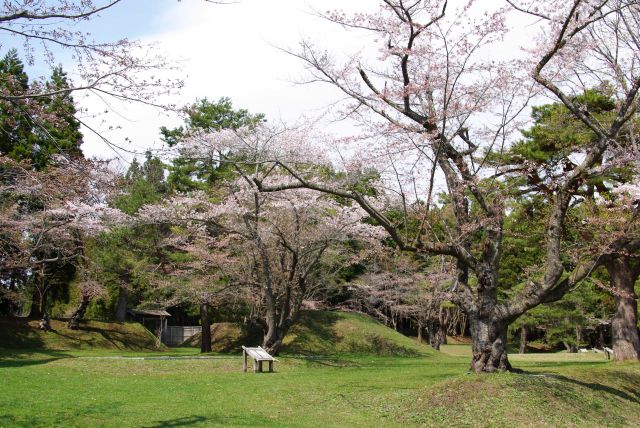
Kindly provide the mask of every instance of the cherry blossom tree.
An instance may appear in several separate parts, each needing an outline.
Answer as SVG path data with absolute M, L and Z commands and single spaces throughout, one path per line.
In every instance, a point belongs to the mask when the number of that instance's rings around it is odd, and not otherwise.
M 421 1 L 384 0 L 378 13 L 349 16 L 338 12 L 326 14 L 326 18 L 352 31 L 372 32 L 379 46 L 379 58 L 367 61 L 358 54 L 341 62 L 306 40 L 299 51 L 292 52 L 305 62 L 314 80 L 337 86 L 351 101 L 343 112 L 361 121 L 364 131 L 354 142 L 365 142 L 365 147 L 351 146 L 353 161 L 344 165 L 344 182 L 327 184 L 307 172 L 306 165 L 278 147 L 271 151 L 245 145 L 261 158 L 263 170 L 289 175 L 291 182 L 271 184 L 262 172 L 249 177 L 260 191 L 269 192 L 306 188 L 356 202 L 386 231 L 400 250 L 423 254 L 446 255 L 456 259 L 457 276 L 449 297 L 468 314 L 473 342 L 472 370 L 480 373 L 511 369 L 506 350 L 507 326 L 526 311 L 542 303 L 556 301 L 583 280 L 598 264 L 598 255 L 589 255 L 576 264 L 564 264 L 563 231 L 568 213 L 589 177 L 637 152 L 629 149 L 613 151 L 605 167 L 602 161 L 607 150 L 618 145 L 623 135 L 633 135 L 638 104 L 640 46 L 635 31 L 640 15 L 638 3 L 618 0 L 586 1 L 505 2 L 503 8 L 487 9 L 485 2 Z M 488 156 L 506 149 L 525 120 L 528 104 L 542 96 L 556 99 L 597 137 L 585 144 L 574 165 L 553 181 L 546 182 L 549 210 L 545 213 L 544 256 L 539 270 L 523 279 L 524 286 L 508 298 L 501 297 L 498 273 L 509 197 L 525 188 L 508 188 L 502 178 L 509 172 L 487 165 Z M 392 196 L 404 212 L 423 220 L 415 233 L 408 233 L 405 220 L 390 219 L 360 187 L 352 185 L 362 177 L 362 165 L 374 166 L 382 175 L 385 193 Z M 611 121 L 602 124 L 578 97 L 594 86 L 605 83 L 610 86 L 614 105 Z M 439 176 L 453 211 L 453 222 L 434 229 L 429 219 Z M 509 42 L 518 38 L 518 31 L 526 31 L 523 50 L 508 58 Z M 532 18 L 533 24 L 510 26 L 511 16 Z M 228 135 L 215 134 L 211 139 L 226 139 Z M 349 157 L 349 150 L 341 151 L 341 160 Z M 527 185 L 536 185 L 534 175 Z
M 81 268 L 78 276 L 80 276 L 82 283 L 80 290 L 80 299 L 76 308 L 71 315 L 67 324 L 68 328 L 73 329 L 79 329 L 80 323 L 84 317 L 91 301 L 96 298 L 107 296 L 107 289 L 94 278 L 93 279 L 91 270 L 85 268 Z
M 454 333 L 459 324 L 466 324 L 465 316 L 447 307 L 448 290 L 452 282 L 452 273 L 455 269 L 444 260 L 436 266 L 425 266 L 407 255 L 400 255 L 388 250 L 372 262 L 366 263 L 368 271 L 351 284 L 354 302 L 348 302 L 350 306 L 375 316 L 387 325 L 397 330 L 399 322 L 409 320 L 416 327 L 418 341 L 422 342 L 424 330 L 428 333 L 428 341 L 434 349 L 439 350 L 442 343 L 446 344 L 446 335 Z M 462 325 L 460 334 L 464 333 L 465 327 Z
M 367 239 L 371 252 L 378 246 L 376 242 L 382 237 L 379 229 L 361 222 L 365 213 L 358 207 L 347 203 L 341 203 L 329 195 L 323 195 L 307 189 L 298 189 L 285 193 L 262 194 L 250 177 L 250 172 L 238 162 L 236 180 L 226 184 L 224 195 L 217 195 L 213 203 L 211 193 L 197 192 L 174 198 L 165 204 L 144 207 L 138 216 L 141 222 L 168 222 L 195 229 L 204 228 L 209 240 L 209 257 L 202 254 L 195 259 L 207 260 L 207 266 L 216 268 L 228 283 L 241 290 L 258 315 L 265 332 L 262 346 L 269 351 L 277 354 L 289 329 L 296 321 L 304 301 L 314 297 L 329 276 L 349 263 L 352 256 L 344 244 L 353 239 Z M 225 130 L 218 133 L 230 137 L 223 141 L 203 139 L 198 134 L 190 139 L 180 148 L 182 155 L 199 156 L 218 159 L 222 152 L 227 159 L 244 143 L 233 138 L 241 131 Z M 271 143 L 278 141 L 284 144 L 298 134 L 294 131 L 267 136 Z M 270 180 L 275 183 L 289 178 L 271 175 Z M 248 131 L 246 137 L 266 136 Z M 252 171 L 261 170 L 259 164 L 253 164 Z M 266 143 L 258 138 L 252 142 L 261 145 Z
M 109 218 L 120 223 L 124 217 L 119 211 L 108 207 L 105 200 L 109 188 L 103 186 L 109 175 L 107 170 L 95 163 L 77 160 L 72 163 L 60 158 L 48 169 L 41 171 L 34 170 L 27 164 L 20 163 L 5 157 L 0 157 L 0 192 L 3 196 L 0 214 L 0 236 L 2 240 L 0 248 L 0 271 L 18 273 L 26 284 L 34 289 L 35 316 L 42 316 L 42 328 L 48 329 L 47 299 L 49 292 L 56 283 L 55 277 L 66 266 L 73 268 L 83 265 L 84 237 L 105 229 Z M 87 287 L 86 298 L 95 295 L 91 287 Z
M 105 42 L 95 42 L 87 32 L 75 29 L 73 25 L 95 19 L 100 13 L 126 2 L 119 0 L 102 2 L 66 0 L 55 2 L 27 1 L 5 1 L 0 8 L 0 33 L 4 34 L 7 38 L 24 46 L 23 53 L 30 64 L 42 61 L 53 69 L 58 66 L 59 56 L 66 54 L 73 55 L 77 69 L 77 79 L 66 88 L 57 89 L 33 83 L 30 87 L 12 91 L 6 90 L 0 93 L 2 101 L 16 102 L 20 100 L 48 97 L 83 90 L 90 90 L 103 95 L 108 95 L 123 99 L 132 99 L 150 102 L 158 95 L 181 85 L 178 80 L 166 80 L 150 77 L 154 73 L 172 68 L 168 62 L 153 49 L 138 42 L 125 39 Z

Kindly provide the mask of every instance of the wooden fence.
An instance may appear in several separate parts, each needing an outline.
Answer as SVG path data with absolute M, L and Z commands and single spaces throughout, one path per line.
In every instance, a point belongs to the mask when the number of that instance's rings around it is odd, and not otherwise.
M 196 334 L 201 333 L 202 327 L 200 326 L 167 326 L 162 335 L 162 341 L 165 345 L 172 346 L 180 345 L 185 341 L 191 337 Z

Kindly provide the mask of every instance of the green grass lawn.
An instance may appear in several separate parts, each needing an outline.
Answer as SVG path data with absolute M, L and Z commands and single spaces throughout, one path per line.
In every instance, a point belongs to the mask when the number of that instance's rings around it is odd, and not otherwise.
M 600 358 L 556 354 L 513 356 L 512 361 L 524 374 L 477 375 L 467 373 L 469 345 L 453 345 L 454 353 L 446 346 L 440 354 L 380 326 L 367 325 L 368 321 L 357 315 L 338 316 L 331 331 L 325 330 L 321 338 L 311 335 L 309 330 L 299 331 L 289 343 L 289 354 L 280 357 L 274 374 L 242 373 L 241 355 L 219 355 L 211 359 L 189 359 L 199 354 L 192 348 L 173 349 L 163 352 L 70 349 L 66 350 L 25 350 L 5 349 L 0 352 L 0 426 L 117 426 L 121 427 L 232 426 L 271 426 L 276 427 L 321 426 L 361 427 L 396 426 L 637 426 L 640 419 L 640 364 L 614 364 Z M 292 356 L 303 339 L 327 351 L 332 335 L 341 345 L 324 356 Z M 183 359 L 138 359 L 146 356 L 183 356 Z M 117 355 L 137 358 L 113 358 Z

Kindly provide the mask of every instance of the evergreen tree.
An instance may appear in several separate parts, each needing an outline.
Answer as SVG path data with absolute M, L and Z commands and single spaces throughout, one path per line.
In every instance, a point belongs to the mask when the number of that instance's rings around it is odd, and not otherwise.
M 101 274 L 100 280 L 109 290 L 110 299 L 97 304 L 94 309 L 102 310 L 104 315 L 110 317 L 112 314 L 117 321 L 124 321 L 128 307 L 141 301 L 152 283 L 153 271 L 160 268 L 160 272 L 167 274 L 169 267 L 171 254 L 160 243 L 170 230 L 164 225 L 140 225 L 138 226 L 118 228 L 100 237 L 91 250 L 92 257 L 100 268 Z M 141 165 L 137 159 L 133 160 L 122 181 L 123 194 L 117 197 L 113 203 L 115 207 L 130 215 L 135 214 L 142 206 L 159 202 L 166 194 L 167 189 L 162 161 L 147 152 L 145 162 Z M 104 307 L 100 308 L 101 303 Z
M 505 153 L 493 157 L 494 161 L 508 165 L 525 173 L 511 179 L 520 185 L 514 188 L 528 188 L 524 195 L 517 198 L 516 205 L 507 220 L 515 225 L 509 229 L 517 233 L 504 239 L 501 279 L 515 281 L 515 290 L 524 286 L 518 279 L 541 258 L 543 249 L 539 246 L 545 229 L 539 220 L 547 218 L 545 212 L 554 182 L 574 168 L 574 161 L 597 136 L 580 121 L 576 120 L 564 105 L 555 103 L 533 108 L 534 125 L 521 133 L 525 138 L 517 142 Z M 587 285 L 561 302 L 537 307 L 516 321 L 511 328 L 521 328 L 521 342 L 526 342 L 527 329 L 536 326 L 542 329 L 547 342 L 553 345 L 562 342 L 568 350 L 575 350 L 576 346 L 587 343 L 605 346 L 601 337 L 602 327 L 615 311 L 612 298 L 587 280 Z M 602 173 L 592 175 L 585 181 L 573 202 L 574 208 L 567 218 L 563 234 L 569 248 L 574 248 L 573 253 L 603 251 L 599 248 L 602 230 L 590 230 L 588 223 L 607 223 L 606 216 L 597 221 L 598 216 L 606 215 L 606 207 L 614 201 L 613 189 L 632 180 L 637 173 L 630 165 L 604 165 Z M 589 90 L 573 99 L 602 123 L 613 123 L 616 106 L 604 84 L 601 88 Z M 609 275 L 613 274 L 610 261 L 617 256 L 613 248 L 620 245 L 614 243 L 608 254 L 600 258 L 600 263 L 609 269 Z M 624 130 L 615 143 L 623 148 L 629 142 L 630 133 Z M 570 270 L 575 261 L 568 250 L 563 260 L 566 269 Z M 636 326 L 637 314 L 631 314 L 629 324 Z M 637 249 L 621 248 L 623 254 L 633 254 Z M 633 270 L 630 265 L 638 256 L 629 257 L 629 271 Z M 591 330 L 592 337 L 585 338 L 584 330 Z M 616 331 L 613 331 L 613 347 L 616 348 Z M 597 271 L 591 275 L 602 277 L 603 273 Z M 633 280 L 627 287 L 633 292 Z M 614 317 L 614 322 L 621 323 L 620 317 Z M 632 342 L 638 343 L 636 331 Z M 633 334 L 636 327 L 627 327 Z M 612 224 L 605 227 L 613 232 Z M 606 155 L 600 163 L 607 163 Z M 616 295 L 616 301 L 625 300 Z M 640 350 L 635 350 L 636 359 Z M 544 215 L 533 215 L 534 211 Z
M 34 138 L 32 134 L 32 125 L 26 110 L 26 101 L 11 101 L 0 98 L 0 154 L 7 155 L 17 160 L 30 159 L 33 155 L 31 148 Z M 16 50 L 12 48 L 0 61 L 0 90 L 18 95 L 26 92 L 29 86 L 29 81 L 22 62 L 19 58 Z
M 48 92 L 57 92 L 53 97 L 30 97 L 9 99 L 0 98 L 0 154 L 19 161 L 28 161 L 35 170 L 45 170 L 54 154 L 62 154 L 71 158 L 82 158 L 80 124 L 75 118 L 76 111 L 73 100 L 66 91 L 69 87 L 65 73 L 59 67 L 54 70 L 49 81 L 44 84 Z M 38 269 L 30 268 L 14 269 L 3 274 L 4 279 L 9 278 L 13 285 L 18 281 L 33 289 L 32 315 L 38 316 L 46 311 L 49 304 L 56 300 L 64 300 L 68 298 L 68 287 L 75 274 L 76 257 L 60 257 L 55 245 L 42 245 L 43 240 L 40 236 L 31 243 L 27 243 L 34 259 L 45 260 L 55 260 Z M 38 82 L 30 82 L 23 63 L 19 58 L 16 50 L 9 50 L 0 61 L 0 92 L 16 97 L 27 93 L 33 87 L 42 85 Z M 40 214 L 46 204 L 42 198 L 47 199 L 50 195 L 32 197 L 18 196 L 10 192 L 2 196 L 3 200 L 20 205 L 23 214 L 36 216 Z M 80 238 L 74 242 L 75 250 L 71 252 L 76 255 L 81 253 L 82 242 Z M 30 231 L 23 231 L 21 236 L 24 241 L 30 235 Z M 56 240 L 51 236 L 46 236 L 52 243 Z M 5 251 L 14 251 L 9 246 Z M 12 177 L 8 170 L 6 177 Z
M 220 98 L 216 103 L 204 98 L 185 108 L 186 118 L 185 125 L 171 130 L 163 126 L 160 130 L 162 140 L 171 147 L 176 145 L 190 134 L 196 131 L 202 131 L 207 132 L 225 129 L 235 129 L 254 126 L 264 120 L 264 114 L 251 114 L 245 109 L 235 110 L 229 98 Z M 195 159 L 185 155 L 181 155 L 173 160 L 167 182 L 172 189 L 183 192 L 198 189 L 209 189 L 213 183 L 221 178 L 227 177 L 232 173 L 229 166 L 221 165 L 214 159 Z
M 80 131 L 80 122 L 75 118 L 76 110 L 73 98 L 68 94 L 69 84 L 67 78 L 61 67 L 55 68 L 49 81 L 44 84 L 47 92 L 55 92 L 55 96 L 38 98 L 29 98 L 22 100 L 0 100 L 0 153 L 17 160 L 29 160 L 36 169 L 42 169 L 47 165 L 54 154 L 62 154 L 71 158 L 83 157 L 80 148 L 82 142 L 82 135 Z M 11 50 L 0 61 L 0 90 L 16 95 L 24 94 L 30 87 L 29 79 L 24 69 L 24 65 L 18 56 L 16 50 Z M 38 85 L 37 81 L 30 85 Z
M 75 106 L 73 98 L 68 91 L 69 87 L 66 73 L 59 66 L 53 70 L 51 78 L 46 84 L 47 92 L 55 92 L 62 91 L 58 94 L 41 100 L 44 112 L 42 122 L 38 128 L 40 130 L 39 147 L 43 161 L 52 154 L 63 154 L 72 158 L 83 157 L 80 147 L 83 138 L 80 129 L 80 123 L 75 116 L 77 112 Z

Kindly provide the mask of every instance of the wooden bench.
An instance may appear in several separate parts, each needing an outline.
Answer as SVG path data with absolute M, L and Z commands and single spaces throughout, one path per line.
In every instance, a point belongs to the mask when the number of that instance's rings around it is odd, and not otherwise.
M 244 372 L 247 372 L 247 361 L 248 357 L 251 357 L 253 361 L 253 369 L 254 373 L 261 372 L 263 371 L 263 362 L 266 361 L 269 363 L 269 372 L 273 372 L 273 362 L 277 360 L 270 355 L 261 347 L 248 347 L 242 346 L 243 352 L 243 362 L 244 360 L 243 368 Z

